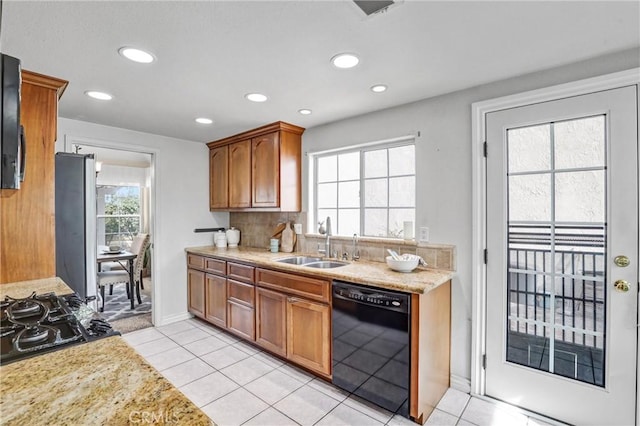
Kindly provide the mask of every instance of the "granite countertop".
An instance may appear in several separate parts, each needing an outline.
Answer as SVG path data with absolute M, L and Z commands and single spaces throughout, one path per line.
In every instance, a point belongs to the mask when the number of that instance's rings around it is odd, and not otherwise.
M 33 425 L 156 424 L 213 425 L 212 420 L 141 357 L 119 335 L 87 343 L 76 345 L 63 349 L 0 366 L 0 424 L 15 425 Z M 69 287 L 59 278 L 45 279 L 0 285 L 0 294 L 15 297 L 27 297 L 32 291 L 43 292 L 55 291 L 59 294 L 70 293 Z
M 234 248 L 218 248 L 214 246 L 186 247 L 185 251 L 189 253 L 232 260 L 248 262 L 262 267 L 312 276 L 343 280 L 350 282 L 370 285 L 381 288 L 421 294 L 427 292 L 448 281 L 454 276 L 454 272 L 427 268 L 418 268 L 409 273 L 403 273 L 392 271 L 385 263 L 360 260 L 356 261 L 350 261 L 348 265 L 330 269 L 319 269 L 277 262 L 274 260 L 289 256 L 306 255 L 301 253 L 272 253 L 263 249 L 242 247 Z M 312 254 L 308 256 L 318 256 Z
M 34 291 L 38 294 L 53 292 L 59 295 L 74 293 L 59 276 L 50 278 L 41 279 L 12 283 L 0 284 L 0 295 L 3 299 L 6 295 L 15 298 L 25 298 L 30 296 Z

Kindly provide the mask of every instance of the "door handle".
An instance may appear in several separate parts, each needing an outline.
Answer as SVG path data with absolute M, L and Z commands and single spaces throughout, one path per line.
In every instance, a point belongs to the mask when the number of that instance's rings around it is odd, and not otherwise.
M 614 287 L 618 292 L 622 292 L 625 293 L 629 291 L 630 287 L 628 281 L 621 279 L 620 280 L 616 280 L 614 283 Z

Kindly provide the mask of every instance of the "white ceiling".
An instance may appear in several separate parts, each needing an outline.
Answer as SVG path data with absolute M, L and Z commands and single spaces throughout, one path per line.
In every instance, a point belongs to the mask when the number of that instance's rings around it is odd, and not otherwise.
M 444 2 L 406 0 L 383 13 L 368 18 L 350 1 L 229 1 L 47 2 L 4 0 L 0 41 L 1 52 L 21 58 L 24 68 L 71 81 L 61 101 L 59 114 L 63 117 L 197 141 L 206 142 L 278 120 L 287 121 L 307 128 L 341 119 L 493 81 L 594 57 L 602 54 L 640 46 L 640 2 L 589 1 L 535 2 L 498 1 Z M 159 58 L 151 65 L 134 64 L 118 55 L 118 49 L 126 45 L 149 49 Z M 358 68 L 339 71 L 328 62 L 334 54 L 347 51 L 356 53 L 362 58 Z M 86 90 L 102 90 L 115 95 L 111 102 L 98 102 L 83 95 Z M 248 92 L 260 92 L 269 96 L 269 101 L 258 105 L 243 98 Z M 379 95 L 368 89 L 377 83 L 387 84 L 390 90 Z M 214 119 L 213 126 L 198 125 L 193 120 L 201 115 Z M 296 112 L 302 108 L 313 109 L 313 115 L 303 116 Z

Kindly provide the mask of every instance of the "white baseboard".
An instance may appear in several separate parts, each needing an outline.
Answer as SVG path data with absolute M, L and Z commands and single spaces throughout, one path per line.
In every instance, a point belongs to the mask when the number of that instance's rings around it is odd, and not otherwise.
M 450 387 L 465 393 L 469 394 L 471 390 L 471 384 L 470 379 L 466 378 L 452 374 L 450 376 Z
M 180 314 L 169 316 L 163 317 L 153 325 L 156 327 L 167 325 L 172 323 L 181 321 L 192 318 L 194 316 L 188 312 L 185 312 Z

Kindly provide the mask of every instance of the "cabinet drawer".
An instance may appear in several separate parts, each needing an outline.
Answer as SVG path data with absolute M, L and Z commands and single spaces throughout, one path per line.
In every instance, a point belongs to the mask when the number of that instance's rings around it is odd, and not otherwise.
M 255 268 L 251 266 L 240 264 L 228 262 L 227 265 L 227 276 L 234 279 L 247 282 L 254 283 L 254 272 Z
M 260 269 L 256 269 L 256 282 L 258 286 L 279 290 L 291 294 L 302 296 L 311 299 L 325 302 L 329 302 L 330 289 L 330 285 L 329 281 L 268 270 Z
M 205 270 L 212 273 L 217 274 L 224 275 L 226 272 L 226 262 L 222 260 L 207 258 L 205 258 Z
M 229 279 L 227 279 L 227 298 L 236 300 L 234 301 L 242 302 L 252 307 L 254 306 L 254 294 L 255 290 L 254 285 L 240 282 Z
M 201 256 L 188 253 L 187 256 L 188 268 L 203 269 L 204 269 L 205 265 L 205 258 Z

